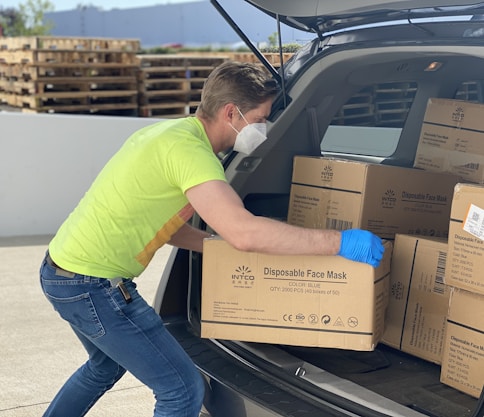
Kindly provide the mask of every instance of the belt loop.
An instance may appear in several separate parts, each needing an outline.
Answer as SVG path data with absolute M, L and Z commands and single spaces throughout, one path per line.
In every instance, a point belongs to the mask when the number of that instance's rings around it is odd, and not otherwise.
M 116 287 L 120 282 L 123 282 L 123 278 L 119 277 L 117 277 L 115 278 L 109 279 L 110 284 L 112 287 Z
M 57 265 L 55 263 L 50 256 L 49 252 L 47 251 L 45 258 L 47 264 L 52 267 L 55 268 L 55 275 L 62 276 L 66 278 L 74 278 L 76 274 L 72 272 L 65 270 L 61 268 Z

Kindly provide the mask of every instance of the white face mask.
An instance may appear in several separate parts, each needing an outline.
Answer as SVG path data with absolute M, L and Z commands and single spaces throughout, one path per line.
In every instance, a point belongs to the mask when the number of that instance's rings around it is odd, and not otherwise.
M 237 136 L 233 148 L 235 151 L 249 155 L 262 143 L 267 139 L 266 134 L 266 123 L 255 123 L 249 124 L 245 118 L 237 107 L 240 114 L 247 124 L 239 132 L 231 123 L 231 127 L 237 132 Z

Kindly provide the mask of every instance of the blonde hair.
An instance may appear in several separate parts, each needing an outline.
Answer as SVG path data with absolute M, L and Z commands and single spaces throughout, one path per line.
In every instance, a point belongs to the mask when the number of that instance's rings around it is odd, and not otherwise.
M 208 119 L 213 119 L 221 107 L 229 103 L 233 103 L 237 105 L 243 114 L 278 94 L 278 87 L 276 81 L 268 76 L 268 74 L 261 66 L 250 63 L 244 63 L 232 61 L 228 61 L 215 68 L 209 75 L 204 84 L 201 95 L 201 101 L 196 112 L 197 116 Z

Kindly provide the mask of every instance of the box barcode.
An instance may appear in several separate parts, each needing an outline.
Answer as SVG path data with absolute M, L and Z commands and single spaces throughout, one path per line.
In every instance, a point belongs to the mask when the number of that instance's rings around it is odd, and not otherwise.
M 475 170 L 479 170 L 479 168 L 480 164 L 478 163 L 467 163 L 469 164 L 465 164 L 464 167 L 468 169 Z
M 351 221 L 337 219 L 331 218 L 327 218 L 326 221 L 326 228 L 328 229 L 341 230 L 351 229 L 353 226 L 353 222 Z
M 472 220 L 476 222 L 479 222 L 480 217 L 479 213 L 475 212 L 473 212 L 472 215 Z
M 433 292 L 440 294 L 444 294 L 445 288 L 444 279 L 447 253 L 444 251 L 439 251 L 438 255 L 436 271 L 435 274 L 434 287 Z

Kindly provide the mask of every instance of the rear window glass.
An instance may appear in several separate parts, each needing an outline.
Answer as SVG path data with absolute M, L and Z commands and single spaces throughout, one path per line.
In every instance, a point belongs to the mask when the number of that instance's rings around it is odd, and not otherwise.
M 365 87 L 344 104 L 334 117 L 322 140 L 321 147 L 322 152 L 347 153 L 367 155 L 378 157 L 386 157 L 392 155 L 396 148 L 403 127 L 417 91 L 417 82 L 407 82 L 383 83 Z M 463 82 L 453 98 L 461 100 L 484 103 L 484 81 L 473 81 Z
M 484 103 L 484 81 L 482 80 L 480 81 L 470 81 L 462 83 L 454 98 L 456 99 L 475 102 L 478 103 Z
M 321 145 L 321 151 L 326 152 L 332 152 L 348 154 L 359 154 L 375 156 L 388 156 L 394 152 L 409 110 L 413 102 L 417 89 L 417 82 L 399 82 L 397 83 L 383 83 L 365 87 L 347 101 L 336 114 L 326 132 Z
M 406 82 L 404 83 L 387 83 L 368 86 L 361 90 L 342 106 L 340 110 L 331 122 L 332 125 L 341 126 L 360 126 L 383 127 L 397 127 L 401 128 L 404 124 L 409 110 L 413 102 L 417 89 L 417 84 L 414 82 Z

